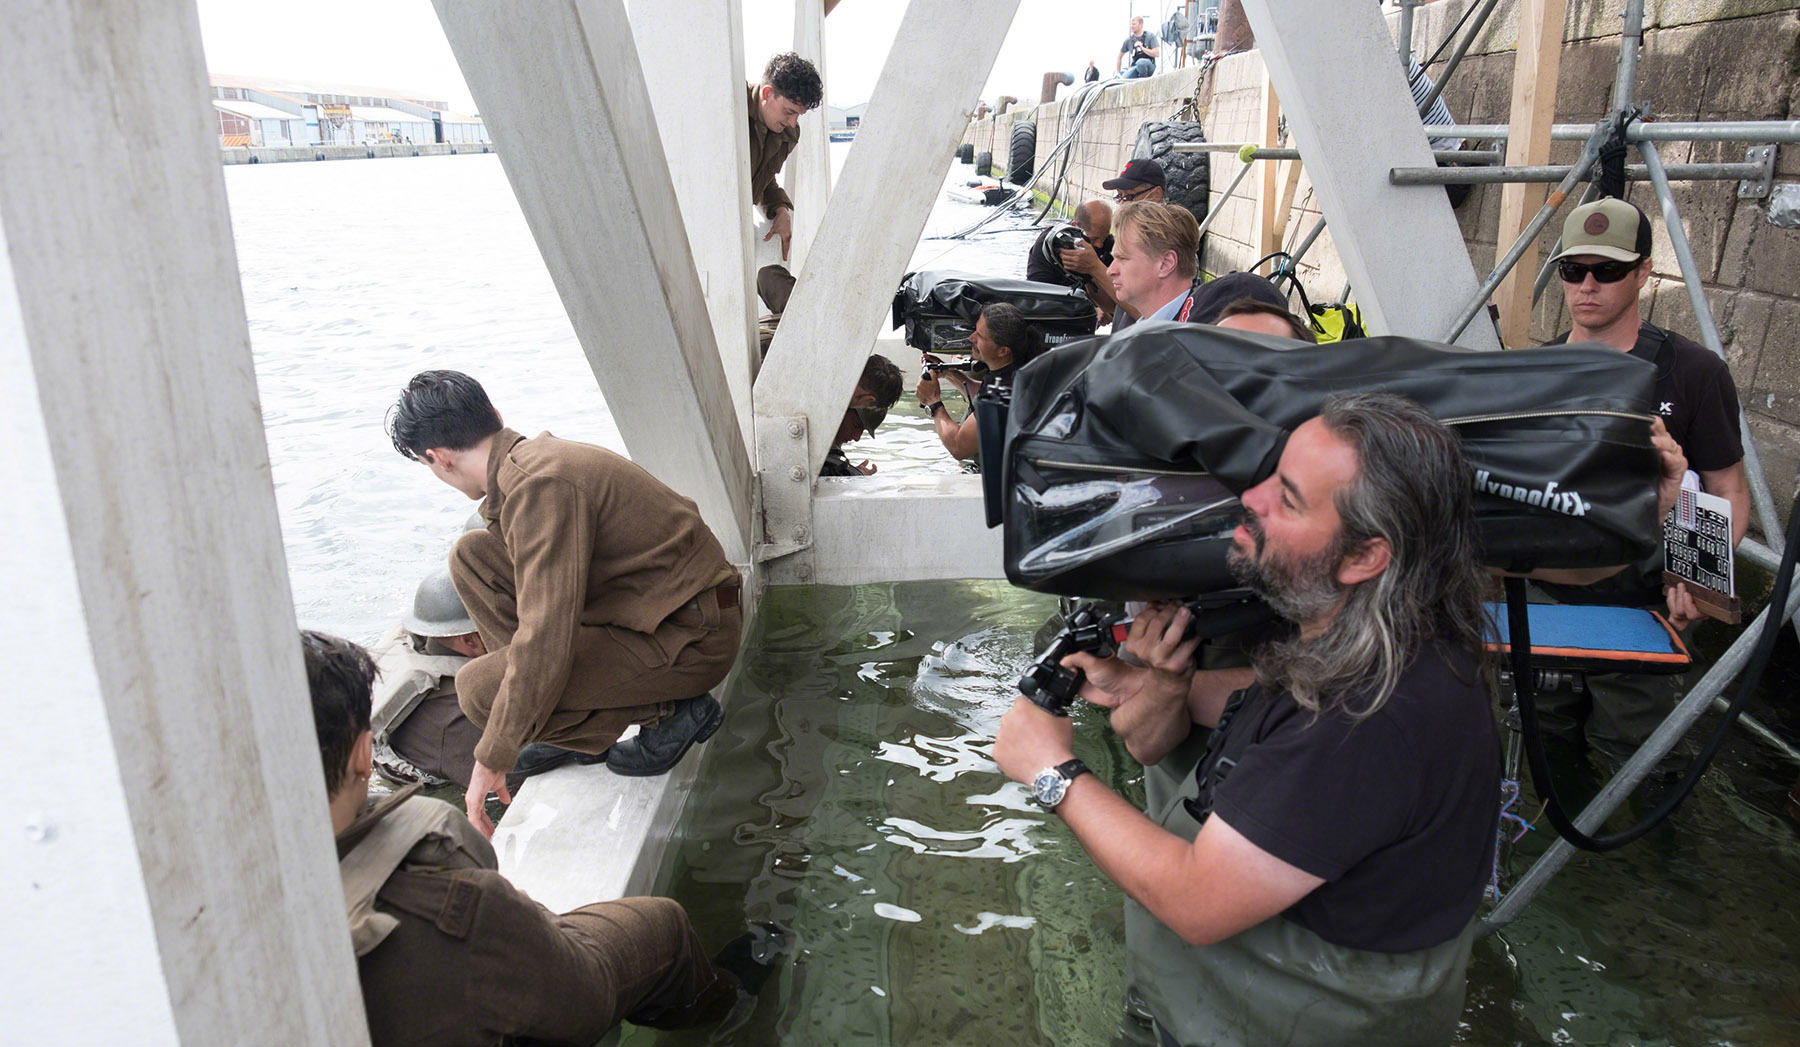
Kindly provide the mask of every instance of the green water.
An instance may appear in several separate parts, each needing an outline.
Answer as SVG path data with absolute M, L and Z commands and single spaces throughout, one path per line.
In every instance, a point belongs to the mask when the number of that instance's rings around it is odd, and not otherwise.
M 1144 1034 L 1122 1012 L 1125 960 L 1120 892 L 1095 869 L 1056 818 L 1037 811 L 990 763 L 991 740 L 1052 600 L 996 583 L 941 583 L 770 589 L 723 729 L 709 748 L 680 833 L 667 892 L 685 904 L 707 942 L 722 943 L 750 920 L 774 920 L 794 929 L 798 952 L 765 991 L 750 1022 L 722 1042 L 750 1045 L 1107 1045 L 1132 1043 Z M 1788 904 L 1800 882 L 1800 835 L 1778 812 L 1797 770 L 1742 738 L 1731 743 L 1671 828 L 1618 854 L 1578 857 L 1516 922 L 1477 946 L 1460 1044 L 1800 1044 L 1800 908 Z M 1077 753 L 1117 789 L 1141 803 L 1141 773 L 1091 709 L 1077 716 Z M 1796 737 L 1791 674 L 1764 685 L 1776 699 L 1753 708 L 1787 737 Z M 627 1047 L 709 1043 L 708 1032 L 664 1033 L 628 1028 Z M 1516 877 L 1547 844 L 1547 827 L 1518 845 L 1503 874 Z M 1777 661 L 1800 666 L 1791 635 Z

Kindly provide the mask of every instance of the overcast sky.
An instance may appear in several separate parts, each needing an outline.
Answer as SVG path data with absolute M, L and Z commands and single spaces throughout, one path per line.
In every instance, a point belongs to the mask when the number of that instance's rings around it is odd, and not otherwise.
M 429 0 L 197 0 L 209 67 L 212 72 L 342 82 L 401 89 L 447 100 L 456 108 L 472 105 L 471 100 Z M 982 95 L 990 100 L 1003 93 L 1035 102 L 1044 72 L 1055 69 L 1079 74 L 1091 58 L 1108 74 L 1132 13 L 1142 13 L 1153 28 L 1162 22 L 1176 0 L 1023 0 Z M 843 0 L 826 22 L 826 90 L 831 105 L 846 106 L 868 101 L 904 11 L 902 0 Z M 757 74 L 769 55 L 792 45 L 793 0 L 742 0 L 746 33 L 747 77 Z M 699 0 L 687 8 L 690 19 L 709 9 L 716 0 Z

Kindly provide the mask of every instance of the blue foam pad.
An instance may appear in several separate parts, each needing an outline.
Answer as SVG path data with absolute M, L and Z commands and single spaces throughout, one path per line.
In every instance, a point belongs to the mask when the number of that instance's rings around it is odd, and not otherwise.
M 1686 654 L 1672 643 L 1671 635 L 1651 612 L 1639 608 L 1542 604 L 1531 604 L 1528 608 L 1532 647 L 1625 652 L 1647 655 Z M 1498 643 L 1509 643 L 1507 612 L 1504 603 L 1487 603 L 1487 608 L 1498 631 Z M 1492 644 L 1496 638 L 1490 628 L 1484 638 Z

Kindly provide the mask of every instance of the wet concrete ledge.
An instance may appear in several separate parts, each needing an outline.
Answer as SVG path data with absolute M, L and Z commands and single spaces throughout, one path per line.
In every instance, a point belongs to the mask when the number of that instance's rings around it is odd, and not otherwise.
M 283 146 L 277 147 L 225 147 L 220 150 L 222 164 L 230 165 L 403 157 L 481 154 L 494 152 L 492 143 L 424 143 L 420 144 L 336 145 Z

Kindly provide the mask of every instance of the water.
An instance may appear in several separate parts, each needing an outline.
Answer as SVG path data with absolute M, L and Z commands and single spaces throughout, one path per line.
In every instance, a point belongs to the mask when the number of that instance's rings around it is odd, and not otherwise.
M 508 424 L 531 436 L 544 430 L 624 452 L 624 445 L 494 154 L 226 167 L 226 179 L 289 570 L 299 622 L 371 643 L 399 616 L 420 579 L 441 565 L 474 505 L 395 452 L 382 430 L 384 414 L 411 375 L 429 368 L 461 369 L 481 381 Z M 910 394 L 877 435 L 852 446 L 853 455 L 891 473 L 955 470 Z M 981 271 L 1021 274 L 1032 231 L 983 237 L 952 260 Z M 986 212 L 977 206 L 947 202 L 932 216 L 927 235 L 952 231 Z M 942 261 L 950 245 L 927 240 L 914 258 L 916 268 Z M 840 165 L 847 145 L 832 147 Z
M 947 582 L 770 591 L 729 721 L 709 750 L 671 874 L 671 892 L 688 906 L 707 942 L 724 942 L 747 917 L 791 923 L 801 948 L 734 1043 L 1100 1044 L 1128 1042 L 1119 1017 L 1124 965 L 1119 896 L 1066 835 L 992 768 L 988 746 L 1049 600 L 995 583 Z M 511 425 L 623 449 L 620 438 L 493 156 L 235 167 L 226 170 L 290 576 L 301 623 L 369 641 L 397 619 L 419 578 L 439 566 L 473 505 L 394 452 L 381 429 L 384 411 L 408 376 L 429 366 L 463 369 L 482 379 Z M 1487 1044 L 1800 1044 L 1800 907 L 1789 905 L 1800 871 L 1795 829 L 1777 814 L 1797 770 L 1737 737 L 1671 832 L 1611 855 L 1574 861 L 1519 921 L 1477 949 L 1460 1043 Z M 853 448 L 888 474 L 953 469 L 909 395 L 876 437 Z M 1015 229 L 968 243 L 922 242 L 913 263 L 1018 275 L 1032 233 Z M 1800 713 L 1791 706 L 1800 654 L 1788 636 L 1753 711 L 1788 738 L 1800 737 Z M 1090 711 L 1078 721 L 1077 750 L 1113 786 L 1135 798 L 1140 775 Z M 983 210 L 947 202 L 931 216 L 928 235 L 960 228 Z M 706 1036 L 633 1031 L 630 1045 L 703 1043 Z M 1515 876 L 1545 844 L 1533 833 L 1507 869 Z

